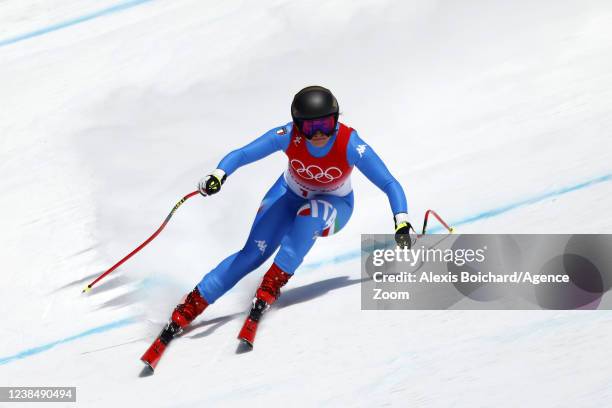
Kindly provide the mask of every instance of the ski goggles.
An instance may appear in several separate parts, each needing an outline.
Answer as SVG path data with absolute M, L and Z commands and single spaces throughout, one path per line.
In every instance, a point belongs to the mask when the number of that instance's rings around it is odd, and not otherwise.
M 304 134 L 306 138 L 310 139 L 319 131 L 327 135 L 331 135 L 335 131 L 336 123 L 336 117 L 333 115 L 321 118 L 301 120 L 297 124 L 300 131 Z

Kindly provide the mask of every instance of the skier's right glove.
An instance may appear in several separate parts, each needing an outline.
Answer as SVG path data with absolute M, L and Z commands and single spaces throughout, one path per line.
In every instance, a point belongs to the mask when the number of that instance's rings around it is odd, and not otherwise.
M 395 226 L 395 239 L 397 244 L 400 248 L 404 248 L 411 249 L 412 245 L 416 242 L 416 235 L 411 233 L 411 229 L 414 233 L 414 229 L 410 223 L 408 219 L 408 213 L 399 213 L 394 216 Z
M 216 169 L 210 174 L 205 177 L 199 181 L 198 185 L 198 189 L 200 193 L 204 196 L 212 195 L 218 193 L 220 190 L 227 177 L 224 171 L 220 169 Z

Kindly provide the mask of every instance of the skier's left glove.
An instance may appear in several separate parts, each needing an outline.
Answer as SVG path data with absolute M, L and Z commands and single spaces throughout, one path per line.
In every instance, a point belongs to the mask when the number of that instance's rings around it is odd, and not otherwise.
M 395 238 L 396 242 L 399 247 L 404 248 L 410 249 L 416 241 L 416 235 L 414 229 L 410 223 L 409 218 L 407 213 L 399 213 L 394 216 L 395 226 Z
M 225 181 L 227 177 L 224 171 L 220 169 L 216 169 L 210 174 L 205 177 L 199 181 L 198 185 L 198 189 L 201 194 L 205 196 L 211 195 L 215 194 L 220 191 L 221 187 Z

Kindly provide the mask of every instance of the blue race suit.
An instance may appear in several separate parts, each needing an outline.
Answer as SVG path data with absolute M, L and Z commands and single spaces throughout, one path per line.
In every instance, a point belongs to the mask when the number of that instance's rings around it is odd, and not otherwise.
M 210 305 L 230 289 L 241 279 L 262 264 L 280 247 L 274 261 L 286 273 L 293 274 L 311 248 L 318 237 L 331 235 L 344 227 L 352 214 L 354 202 L 353 192 L 349 184 L 349 190 L 345 195 L 319 194 L 306 198 L 287 183 L 286 172 L 274 184 L 265 195 L 251 228 L 249 236 L 243 248 L 225 259 L 216 267 L 204 276 L 197 286 L 202 295 Z M 355 166 L 372 182 L 387 194 L 393 214 L 407 212 L 407 204 L 404 192 L 400 184 L 390 173 L 383 162 L 369 146 L 352 129 L 346 149 L 346 158 L 349 166 Z M 281 150 L 286 152 L 293 138 L 294 127 L 292 123 L 272 129 L 249 144 L 226 155 L 217 166 L 229 176 L 239 168 Z M 307 150 L 310 155 L 320 158 L 328 154 L 334 145 L 338 134 L 338 128 L 325 146 L 318 148 L 307 142 Z

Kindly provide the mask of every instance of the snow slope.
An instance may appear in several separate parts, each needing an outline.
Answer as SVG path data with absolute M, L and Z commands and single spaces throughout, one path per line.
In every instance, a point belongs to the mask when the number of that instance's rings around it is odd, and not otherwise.
M 262 195 L 286 165 L 281 153 L 233 174 L 218 197 L 192 199 L 182 206 L 161 236 L 87 297 L 80 294 L 82 287 L 155 230 L 169 210 L 226 152 L 247 142 L 272 127 L 290 121 L 288 105 L 295 91 L 314 82 L 330 87 L 339 97 L 344 120 L 377 150 L 406 189 L 413 218 L 418 221 L 427 207 L 436 209 L 464 232 L 607 233 L 612 227 L 612 143 L 610 139 L 612 84 L 612 5 L 605 0 L 471 1 L 236 1 L 186 0 L 168 1 L 0 0 L 0 249 L 4 265 L 0 280 L 0 386 L 46 385 L 78 386 L 78 405 L 107 407 L 113 404 L 157 406 L 263 406 L 286 401 L 296 405 L 390 405 L 422 407 L 606 406 L 612 394 L 606 362 L 610 360 L 610 312 L 360 311 L 359 233 L 390 233 L 391 215 L 385 196 L 359 174 L 355 175 L 356 208 L 350 224 L 337 236 L 319 241 L 263 324 L 254 353 L 235 356 L 236 337 L 254 290 L 269 262 L 246 278 L 199 319 L 193 329 L 175 342 L 153 377 L 140 378 L 140 357 L 177 301 L 215 264 L 242 245 Z

